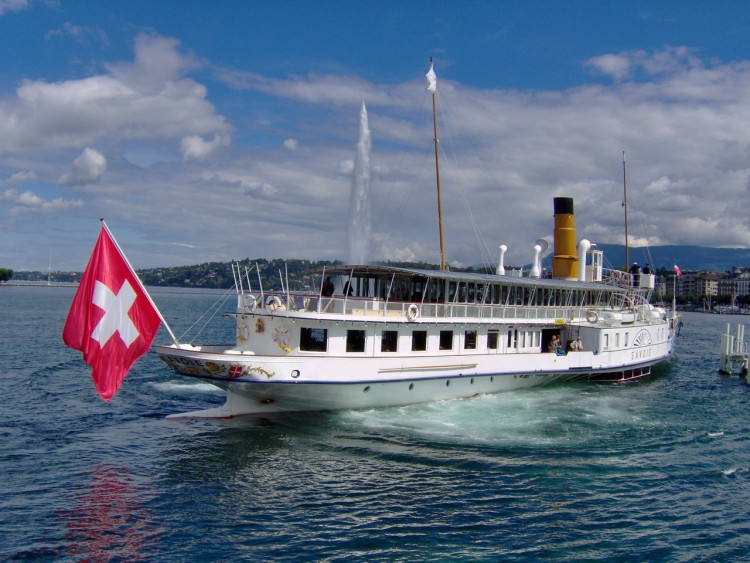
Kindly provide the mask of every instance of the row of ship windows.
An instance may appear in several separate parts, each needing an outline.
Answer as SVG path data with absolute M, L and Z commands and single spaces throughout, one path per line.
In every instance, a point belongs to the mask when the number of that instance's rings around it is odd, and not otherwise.
M 603 349 L 608 351 L 611 342 L 613 349 L 626 348 L 630 346 L 630 332 L 623 332 L 621 341 L 621 333 L 617 332 L 612 335 L 614 337 L 612 341 L 609 333 L 604 333 L 603 338 Z M 656 333 L 656 337 L 658 341 L 666 340 L 666 329 L 659 328 Z M 642 345 L 647 344 L 646 342 L 637 342 L 636 345 Z
M 319 328 L 308 328 L 302 327 L 300 331 L 300 351 L 327 352 L 328 343 L 327 329 Z M 357 353 L 365 352 L 366 344 L 366 330 L 347 330 L 346 339 L 346 352 Z M 380 352 L 393 353 L 398 352 L 399 340 L 399 332 L 394 330 L 382 330 L 380 340 Z M 416 330 L 411 332 L 411 352 L 427 351 L 428 344 L 427 331 L 421 330 Z M 445 351 L 454 350 L 454 330 L 440 330 L 438 337 L 438 350 Z M 477 330 L 465 330 L 463 337 L 463 348 L 467 350 L 477 349 L 478 335 Z M 487 334 L 486 347 L 491 350 L 498 350 L 500 343 L 500 333 L 496 330 L 489 330 Z M 509 330 L 507 336 L 507 344 L 509 348 L 513 346 L 514 340 L 518 338 L 518 331 Z M 533 337 L 536 332 L 529 335 L 529 339 L 535 341 L 539 339 Z
M 542 341 L 542 333 L 537 330 L 508 330 L 504 337 L 506 349 L 533 349 L 540 348 Z M 300 332 L 300 351 L 328 352 L 328 329 L 301 327 Z M 351 329 L 346 333 L 346 353 L 362 353 L 366 351 L 366 331 Z M 631 333 L 627 331 L 623 333 L 617 332 L 613 334 L 604 333 L 603 350 L 624 348 L 629 348 Z M 395 330 L 382 330 L 380 336 L 380 351 L 384 353 L 395 353 L 399 351 L 399 333 Z M 428 332 L 423 330 L 413 330 L 411 334 L 411 352 L 423 352 L 428 350 Z M 454 330 L 440 330 L 438 336 L 438 350 L 443 351 L 454 350 Z M 474 330 L 465 330 L 463 336 L 463 350 L 476 350 L 478 346 L 478 332 Z M 486 349 L 491 350 L 498 350 L 502 345 L 499 330 L 488 330 L 486 338 Z M 665 330 L 660 328 L 656 338 L 663 338 Z M 651 342 L 633 342 L 638 347 Z

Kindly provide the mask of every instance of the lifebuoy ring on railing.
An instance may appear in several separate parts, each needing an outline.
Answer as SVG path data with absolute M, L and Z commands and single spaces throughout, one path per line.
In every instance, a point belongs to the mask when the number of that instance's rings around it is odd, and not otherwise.
M 587 321 L 592 324 L 595 324 L 598 320 L 599 316 L 598 315 L 595 311 L 588 311 L 587 314 Z
M 414 320 L 419 317 L 420 313 L 419 307 L 415 304 L 410 304 L 407 309 L 406 314 L 407 318 L 410 320 Z
M 257 300 L 254 295 L 248 294 L 243 296 L 244 306 L 252 312 L 256 311 L 257 305 Z
M 269 311 L 273 311 L 282 307 L 282 302 L 280 298 L 275 295 L 266 297 L 265 308 Z

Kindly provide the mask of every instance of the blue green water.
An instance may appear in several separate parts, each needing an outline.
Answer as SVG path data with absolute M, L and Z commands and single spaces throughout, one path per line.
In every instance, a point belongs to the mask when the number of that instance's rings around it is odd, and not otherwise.
M 673 365 L 648 381 L 623 385 L 568 385 L 408 407 L 225 420 L 164 420 L 167 414 L 220 405 L 223 396 L 208 385 L 176 377 L 151 353 L 139 360 L 111 404 L 100 401 L 78 352 L 63 347 L 60 335 L 73 289 L 0 287 L 0 475 L 0 560 L 180 561 L 195 560 L 404 560 L 507 561 L 564 560 L 737 560 L 750 558 L 750 388 L 740 377 L 726 378 L 717 374 L 719 337 L 727 321 L 740 322 L 744 318 L 687 314 Z M 159 290 L 152 295 L 179 334 L 218 298 L 221 293 Z M 229 341 L 233 335 L 231 320 L 221 318 L 198 339 L 207 342 Z M 156 341 L 169 340 L 162 331 Z

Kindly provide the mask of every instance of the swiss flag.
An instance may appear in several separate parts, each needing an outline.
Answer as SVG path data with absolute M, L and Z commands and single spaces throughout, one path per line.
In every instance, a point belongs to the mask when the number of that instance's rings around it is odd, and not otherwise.
M 63 340 L 66 345 L 82 352 L 84 361 L 92 367 L 92 377 L 97 391 L 105 401 L 109 401 L 115 394 L 126 374 L 137 359 L 149 350 L 160 323 L 160 315 L 115 243 L 104 223 L 74 298 L 63 331 Z
M 678 278 L 679 277 L 683 275 L 683 274 L 679 267 L 678 268 L 677 264 L 674 264 L 673 268 Z

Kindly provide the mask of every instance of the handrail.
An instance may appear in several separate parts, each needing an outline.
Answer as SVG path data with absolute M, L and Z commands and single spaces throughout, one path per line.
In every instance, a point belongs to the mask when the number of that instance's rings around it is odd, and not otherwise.
M 444 303 L 422 302 L 419 306 L 419 317 L 421 321 L 433 322 L 437 319 L 499 321 L 511 320 L 558 321 L 570 322 L 585 319 L 589 310 L 618 312 L 633 311 L 625 307 L 563 305 L 551 306 L 535 306 L 470 303 Z M 291 312 L 316 313 L 346 317 L 400 317 L 407 318 L 407 311 L 412 302 L 402 301 L 390 301 L 354 296 L 334 296 L 320 299 L 318 293 L 308 292 L 291 293 L 286 309 L 275 310 L 273 314 L 287 314 Z M 255 312 L 242 300 L 238 300 L 240 312 Z M 277 295 L 283 300 L 286 296 L 283 292 L 265 292 L 265 297 Z M 648 321 L 647 315 L 636 308 L 637 316 Z

